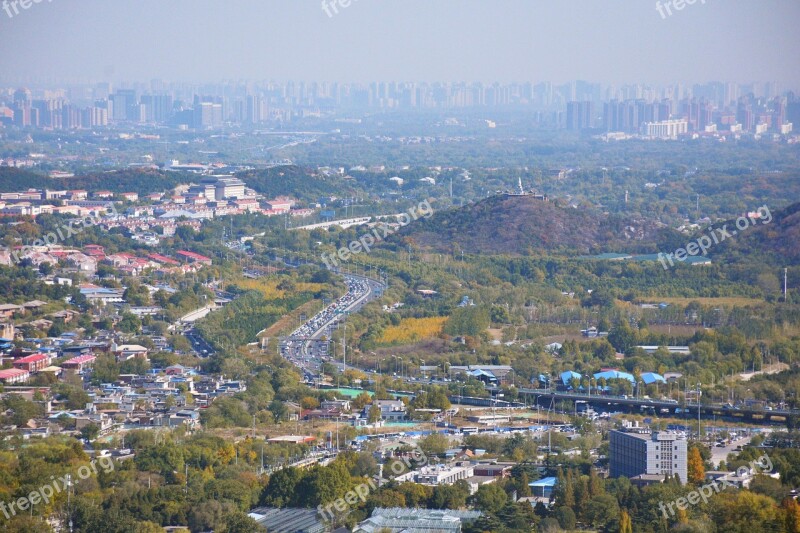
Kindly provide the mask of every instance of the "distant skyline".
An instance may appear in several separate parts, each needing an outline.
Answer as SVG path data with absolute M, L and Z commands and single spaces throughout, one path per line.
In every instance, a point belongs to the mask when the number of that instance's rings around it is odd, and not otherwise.
M 223 80 L 328 81 L 348 82 L 399 81 L 565 82 L 580 80 L 615 85 L 637 83 L 657 85 L 706 83 L 712 81 L 751 83 L 777 82 L 782 90 L 800 87 L 800 70 L 796 54 L 800 46 L 800 2 L 779 0 L 698 0 L 679 11 L 674 8 L 675 0 L 560 1 L 508 0 L 501 2 L 470 0 L 349 0 L 250 0 L 114 0 L 43 0 L 25 9 L 0 8 L 0 83 L 59 84 L 102 81 L 216 83 Z

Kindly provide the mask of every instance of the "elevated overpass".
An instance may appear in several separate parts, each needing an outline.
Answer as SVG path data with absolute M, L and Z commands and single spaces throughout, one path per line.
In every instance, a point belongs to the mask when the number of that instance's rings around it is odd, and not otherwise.
M 594 395 L 578 393 L 554 391 L 545 389 L 535 389 L 519 388 L 519 394 L 533 399 L 535 404 L 547 407 L 554 401 L 578 401 L 602 410 L 652 411 L 656 414 L 683 415 L 692 415 L 696 418 L 698 414 L 698 403 L 683 404 L 673 401 L 647 399 L 604 395 Z M 783 409 L 773 410 L 767 410 L 759 408 L 741 408 L 728 406 L 720 404 L 701 404 L 699 408 L 701 417 L 709 418 L 714 416 L 751 422 L 783 423 L 789 416 L 800 417 L 800 410 Z

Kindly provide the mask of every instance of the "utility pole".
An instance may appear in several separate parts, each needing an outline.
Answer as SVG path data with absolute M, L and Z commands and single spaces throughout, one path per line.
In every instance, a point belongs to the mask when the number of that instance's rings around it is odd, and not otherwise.
M 67 509 L 69 520 L 68 524 L 69 528 L 69 532 L 72 533 L 73 531 L 73 525 L 71 505 L 71 489 L 72 485 L 71 480 L 71 476 L 69 473 L 67 476 L 67 494 L 68 496 Z
M 784 268 L 784 303 L 788 302 L 787 282 L 787 278 L 788 268 Z
M 342 338 L 342 350 L 343 366 L 343 375 L 346 370 L 346 321 L 347 315 L 345 312 L 344 323 Z
M 699 381 L 697 384 L 697 393 L 698 425 L 698 442 L 701 438 L 701 405 L 700 401 L 701 397 L 701 384 Z

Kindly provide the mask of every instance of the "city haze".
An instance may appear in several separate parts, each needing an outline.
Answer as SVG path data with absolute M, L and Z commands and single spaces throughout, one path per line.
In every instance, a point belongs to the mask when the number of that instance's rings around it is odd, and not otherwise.
M 779 1 L 699 0 L 678 10 L 648 1 L 597 2 L 584 0 L 537 2 L 514 0 L 504 2 L 355 0 L 351 2 L 306 0 L 287 2 L 256 0 L 217 1 L 199 0 L 112 2 L 97 0 L 55 0 L 34 4 L 14 14 L 13 9 L 0 11 L 0 78 L 7 83 L 28 84 L 66 82 L 168 80 L 194 82 L 232 80 L 417 81 L 564 81 L 583 79 L 610 84 L 637 83 L 690 83 L 714 80 L 776 82 L 784 86 L 797 86 L 800 79 L 795 52 L 800 46 L 796 25 L 800 20 L 800 3 Z

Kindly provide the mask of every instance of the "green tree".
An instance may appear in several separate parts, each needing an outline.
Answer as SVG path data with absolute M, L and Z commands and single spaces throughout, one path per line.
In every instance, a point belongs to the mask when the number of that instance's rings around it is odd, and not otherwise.
M 474 504 L 479 510 L 493 514 L 497 514 L 506 504 L 508 500 L 507 494 L 500 486 L 495 483 L 481 485 L 473 498 Z
M 449 440 L 446 435 L 438 433 L 432 433 L 420 439 L 419 444 L 420 448 L 424 453 L 430 457 L 443 455 L 449 447 Z
M 297 488 L 303 477 L 302 471 L 292 467 L 288 467 L 277 471 L 270 477 L 260 496 L 259 504 L 265 506 L 283 508 L 297 505 L 298 499 Z
M 81 437 L 90 442 L 96 439 L 100 432 L 100 427 L 93 423 L 89 423 L 80 430 Z

